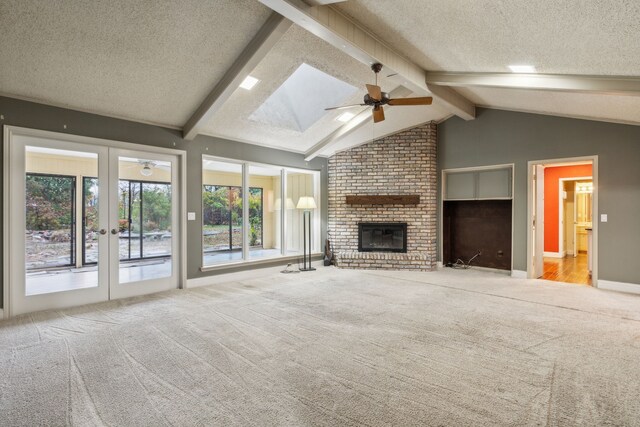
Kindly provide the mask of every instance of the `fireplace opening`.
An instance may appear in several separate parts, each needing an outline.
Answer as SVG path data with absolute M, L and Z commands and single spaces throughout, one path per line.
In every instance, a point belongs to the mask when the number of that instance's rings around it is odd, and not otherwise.
M 396 252 L 407 253 L 407 223 L 359 223 L 358 244 L 358 250 L 361 252 Z

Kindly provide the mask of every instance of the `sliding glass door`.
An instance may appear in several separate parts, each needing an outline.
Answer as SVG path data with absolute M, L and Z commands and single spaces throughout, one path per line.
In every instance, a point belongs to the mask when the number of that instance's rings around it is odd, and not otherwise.
M 74 208 L 75 203 L 76 181 L 75 176 L 26 172 L 25 195 L 26 229 L 25 253 L 27 270 L 33 272 L 47 268 L 66 267 L 74 266 L 76 257 L 75 234 L 76 212 Z

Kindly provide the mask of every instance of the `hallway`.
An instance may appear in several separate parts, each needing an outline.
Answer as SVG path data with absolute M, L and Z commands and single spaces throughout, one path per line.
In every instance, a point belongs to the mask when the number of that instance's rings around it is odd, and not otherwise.
M 544 257 L 544 271 L 541 279 L 586 285 L 592 286 L 592 282 L 588 271 L 587 260 L 587 255 L 581 252 L 577 257 L 569 256 L 561 258 Z

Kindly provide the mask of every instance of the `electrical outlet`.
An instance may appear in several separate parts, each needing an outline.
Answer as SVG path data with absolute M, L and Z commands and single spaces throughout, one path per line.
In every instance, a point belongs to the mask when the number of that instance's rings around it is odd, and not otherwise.
M 601 222 L 605 223 L 608 222 L 608 215 L 606 214 L 601 214 Z
M 189 221 L 195 221 L 196 219 L 196 213 L 194 212 L 188 212 L 187 219 Z

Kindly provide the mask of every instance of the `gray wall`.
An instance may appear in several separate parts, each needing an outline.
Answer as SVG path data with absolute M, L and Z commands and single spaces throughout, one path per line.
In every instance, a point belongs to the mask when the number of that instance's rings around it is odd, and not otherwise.
M 202 180 L 201 155 L 206 154 L 249 161 L 321 171 L 322 205 L 322 227 L 321 236 L 323 243 L 326 235 L 327 203 L 327 160 L 323 158 L 316 158 L 309 162 L 305 161 L 303 155 L 280 150 L 271 149 L 207 136 L 199 136 L 193 141 L 186 141 L 181 138 L 181 132 L 175 130 L 61 108 L 53 107 L 0 96 L 0 115 L 5 116 L 0 121 L 0 125 L 10 125 L 87 136 L 153 146 L 180 149 L 187 151 L 187 210 L 197 212 L 197 221 L 187 221 L 187 277 L 192 278 L 221 273 L 219 272 L 200 273 L 202 241 L 201 237 L 202 221 L 201 214 L 202 210 L 201 197 Z M 252 268 L 245 265 L 224 271 L 228 272 Z M 281 260 L 270 264 L 262 264 L 261 267 L 283 264 Z M 0 302 L 3 295 L 0 291 Z
M 625 125 L 488 109 L 478 109 L 477 119 L 466 122 L 458 118 L 451 118 L 438 126 L 438 171 L 448 168 L 467 167 L 511 163 L 515 163 L 514 206 L 514 270 L 526 270 L 527 207 L 527 161 L 593 155 L 598 155 L 599 201 L 599 213 L 608 213 L 608 223 L 599 223 L 598 267 L 600 279 L 640 284 L 640 273 L 637 258 L 640 253 L 640 126 Z

